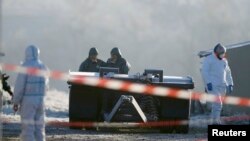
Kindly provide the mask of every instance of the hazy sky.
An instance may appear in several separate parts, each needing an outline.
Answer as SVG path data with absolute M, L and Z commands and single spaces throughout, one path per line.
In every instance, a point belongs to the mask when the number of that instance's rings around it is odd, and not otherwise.
M 129 61 L 132 66 L 131 73 L 141 72 L 146 68 L 163 68 L 165 75 L 171 75 L 192 76 L 195 80 L 198 90 L 202 90 L 202 84 L 200 80 L 198 51 L 213 48 L 214 45 L 220 42 L 226 45 L 250 40 L 250 17 L 249 0 L 2 0 L 2 40 L 1 45 L 6 55 L 3 62 L 18 64 L 23 60 L 24 50 L 27 45 L 34 44 L 41 48 L 41 57 L 44 63 L 52 70 L 60 70 L 65 72 L 77 70 L 80 64 L 87 56 L 89 48 L 93 46 L 97 47 L 100 52 L 100 58 L 106 61 L 110 54 L 110 50 L 115 46 L 120 48 L 124 57 Z M 52 81 L 51 88 L 56 88 L 62 90 L 68 90 L 64 82 Z M 11 83 L 13 84 L 16 76 L 12 75 Z

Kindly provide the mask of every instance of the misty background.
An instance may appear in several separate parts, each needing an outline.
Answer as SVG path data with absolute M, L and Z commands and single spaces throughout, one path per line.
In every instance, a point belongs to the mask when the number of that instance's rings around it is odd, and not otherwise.
M 145 68 L 151 68 L 164 69 L 164 75 L 186 76 L 190 76 L 194 78 L 196 90 L 203 91 L 203 85 L 200 75 L 200 60 L 197 55 L 199 51 L 213 48 L 218 42 L 227 45 L 250 40 L 250 17 L 249 0 L 142 0 L 1 0 L 1 29 L 2 38 L 1 41 L 1 47 L 6 56 L 1 60 L 6 63 L 19 64 L 24 58 L 24 50 L 28 45 L 33 44 L 39 47 L 41 51 L 41 60 L 52 70 L 59 70 L 64 72 L 73 71 L 77 71 L 80 64 L 88 56 L 88 52 L 91 47 L 98 47 L 100 54 L 98 57 L 106 61 L 110 55 L 110 50 L 114 47 L 118 47 L 122 50 L 123 57 L 129 61 L 132 67 L 130 73 L 143 72 Z M 68 90 L 66 82 L 51 80 L 50 88 L 64 91 Z M 13 86 L 17 75 L 16 74 L 10 73 L 11 77 L 10 82 Z

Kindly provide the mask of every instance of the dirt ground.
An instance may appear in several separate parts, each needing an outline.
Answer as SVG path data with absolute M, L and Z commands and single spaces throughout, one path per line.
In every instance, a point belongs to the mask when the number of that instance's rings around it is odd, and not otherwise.
M 96 141 L 100 140 L 109 141 L 131 141 L 135 140 L 142 141 L 163 140 L 174 141 L 185 141 L 206 140 L 207 138 L 207 130 L 203 128 L 197 128 L 191 127 L 188 134 L 166 134 L 160 133 L 156 130 L 143 130 L 133 129 L 120 131 L 116 130 L 105 129 L 98 131 L 75 130 L 74 130 L 67 128 L 47 126 L 46 129 L 46 137 L 47 141 L 83 141 Z M 19 136 L 21 131 L 20 128 L 20 124 L 6 123 L 4 124 L 3 125 L 3 136 L 2 140 L 5 141 L 15 141 L 19 140 Z

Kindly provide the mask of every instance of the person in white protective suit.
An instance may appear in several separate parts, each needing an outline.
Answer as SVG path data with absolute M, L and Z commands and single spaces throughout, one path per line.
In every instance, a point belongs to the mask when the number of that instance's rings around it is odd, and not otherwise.
M 212 124 L 221 124 L 220 117 L 222 109 L 223 99 L 223 95 L 224 97 L 226 93 L 232 93 L 233 89 L 233 81 L 230 68 L 227 60 L 225 57 L 226 52 L 226 48 L 220 44 L 217 44 L 214 49 L 214 53 L 206 57 L 204 60 L 202 68 L 202 75 L 206 85 L 206 89 L 208 93 L 217 96 L 218 100 L 217 102 L 212 102 L 212 109 L 211 114 Z
M 20 74 L 22 73 L 18 74 L 14 90 L 13 102 L 14 104 L 13 109 L 16 113 L 20 106 L 21 126 L 22 130 L 21 135 L 21 140 L 26 141 L 45 141 L 45 114 L 44 99 L 48 84 L 48 79 L 44 77 L 31 75 L 27 74 Z M 35 68 L 43 70 L 47 70 L 47 68 L 39 59 L 39 52 L 40 52 L 38 48 L 32 45 L 26 48 L 25 56 L 25 60 L 22 65 L 24 67 L 28 67 Z

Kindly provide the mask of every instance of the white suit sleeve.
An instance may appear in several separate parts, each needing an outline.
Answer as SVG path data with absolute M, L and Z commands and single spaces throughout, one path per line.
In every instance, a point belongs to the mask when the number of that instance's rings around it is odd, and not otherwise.
M 49 89 L 49 77 L 47 76 L 43 79 L 45 79 L 45 91 L 48 91 Z M 44 65 L 42 69 L 45 71 L 50 71 L 48 67 Z
M 206 84 L 211 83 L 213 82 L 210 80 L 209 72 L 210 74 L 210 69 L 211 65 L 209 57 L 206 57 L 203 62 L 202 67 L 202 71 L 201 69 L 202 75 L 202 76 Z
M 226 62 L 226 80 L 229 86 L 230 85 L 234 85 L 233 82 L 233 80 L 230 67 L 229 66 L 227 60 Z
M 18 75 L 15 85 L 13 99 L 13 103 L 16 104 L 20 104 L 22 99 L 25 92 L 26 83 L 27 75 L 23 74 L 18 74 Z

